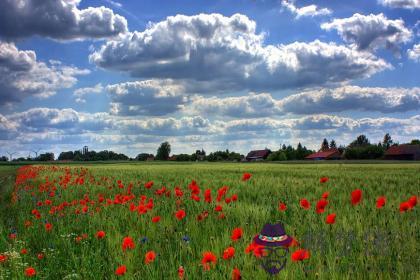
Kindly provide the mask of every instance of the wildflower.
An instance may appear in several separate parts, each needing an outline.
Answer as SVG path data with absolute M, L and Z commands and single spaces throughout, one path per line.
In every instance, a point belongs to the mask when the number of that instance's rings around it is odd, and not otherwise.
M 232 272 L 232 280 L 241 280 L 241 276 L 240 271 L 238 268 L 234 268 Z
M 322 198 L 324 199 L 328 199 L 329 195 L 329 192 L 325 192 L 322 194 Z
M 223 253 L 223 259 L 227 260 L 233 258 L 235 254 L 235 250 L 234 247 L 229 247 L 225 249 Z
M 408 201 L 408 202 L 410 206 L 410 208 L 412 208 L 416 206 L 417 204 L 417 196 L 411 196 Z
M 186 235 L 182 237 L 182 240 L 187 243 L 190 241 L 190 237 Z
M 402 202 L 400 205 L 399 211 L 402 212 L 404 212 L 410 209 L 410 205 L 409 202 Z
M 29 267 L 25 269 L 25 276 L 30 277 L 32 277 L 36 275 L 36 271 L 33 267 Z
M 286 204 L 282 203 L 279 203 L 279 208 L 278 206 L 279 211 L 285 211 L 287 208 Z
M 27 254 L 27 249 L 23 248 L 24 249 L 21 249 L 20 253 L 23 255 Z
M 306 199 L 301 199 L 300 201 L 300 205 L 303 209 L 308 210 L 310 208 L 310 204 L 308 200 Z
M 243 233 L 243 230 L 240 228 L 237 228 L 233 229 L 231 236 L 231 239 L 234 241 L 238 240 L 242 237 Z
M 181 209 L 182 210 L 178 210 L 175 214 L 175 216 L 178 220 L 182 220 L 186 215 L 185 211 Z
M 152 181 L 148 181 L 150 182 L 145 183 L 144 187 L 145 185 L 145 188 L 150 189 L 154 184 L 154 182 Z
M 385 204 L 386 202 L 386 198 L 383 196 L 379 197 L 378 196 L 376 203 L 376 208 L 378 209 L 382 208 Z
M 327 177 L 321 177 L 320 179 L 320 183 L 324 183 L 328 182 L 329 178 Z
M 146 237 L 142 237 L 140 240 L 140 242 L 144 244 L 144 243 L 148 242 L 149 239 Z
M 44 258 L 44 254 L 43 253 L 39 253 L 37 256 L 38 260 L 42 260 Z
M 47 231 L 51 231 L 53 226 L 51 225 L 53 224 L 47 223 L 45 225 L 45 230 Z
M 220 205 L 216 205 L 215 210 L 217 212 L 221 212 L 222 210 L 222 206 Z
M 351 202 L 354 206 L 355 205 L 359 204 L 362 198 L 362 191 L 359 189 L 354 190 L 351 194 Z
M 126 251 L 126 249 L 133 249 L 135 248 L 135 244 L 132 238 L 130 237 L 125 237 L 123 240 L 122 247 L 123 251 Z
M 184 270 L 183 266 L 179 266 L 178 271 L 178 276 L 180 280 L 181 280 L 183 279 L 185 270 Z
M 145 255 L 145 264 L 149 264 L 149 263 L 154 261 L 156 257 L 156 255 L 154 251 L 148 251 Z
M 212 199 L 211 195 L 211 191 L 210 189 L 206 189 L 204 192 L 204 199 L 206 203 L 211 203 Z
M 238 195 L 237 194 L 233 194 L 232 197 L 232 201 L 237 201 L 238 197 Z
M 327 207 L 328 201 L 324 199 L 322 199 L 318 201 L 316 205 L 316 213 L 318 213 L 319 214 L 324 212 L 325 210 L 326 205 Z
M 246 181 L 250 179 L 252 175 L 249 173 L 244 173 L 242 177 L 242 181 Z
M 208 251 L 207 251 L 203 253 L 203 257 L 201 261 L 202 264 L 204 269 L 206 270 L 210 270 L 210 264 L 211 262 L 214 266 L 215 265 L 217 261 L 217 257 L 212 252 Z
M 99 239 L 103 239 L 105 236 L 106 235 L 104 231 L 98 231 L 96 234 L 96 238 Z
M 333 214 L 329 214 L 326 218 L 326 223 L 329 224 L 334 224 L 335 222 L 336 215 L 334 212 Z
M 122 265 L 120 266 L 116 269 L 115 274 L 120 276 L 125 274 L 127 270 L 125 265 Z
M 304 249 L 299 249 L 292 253 L 291 257 L 293 262 L 302 261 L 306 259 L 309 259 L 310 255 L 309 251 L 308 251 Z
M 6 261 L 7 261 L 8 257 L 6 255 L 0 254 L 0 263 L 2 263 Z
M 160 216 L 156 216 L 152 218 L 152 222 L 155 223 L 159 222 L 161 218 Z

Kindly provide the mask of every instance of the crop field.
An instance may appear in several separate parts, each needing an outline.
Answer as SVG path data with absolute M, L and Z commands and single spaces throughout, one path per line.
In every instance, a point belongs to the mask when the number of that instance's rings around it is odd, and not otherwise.
M 41 165 L 17 167 L 0 166 L 0 279 L 268 279 L 420 279 L 420 230 L 417 200 L 420 192 L 420 164 L 242 164 L 216 163 L 154 164 L 135 164 Z M 265 224 L 283 224 L 286 235 L 294 239 L 284 249 L 285 254 L 277 258 L 284 265 L 277 274 L 271 275 L 262 267 L 270 252 L 252 242 L 260 234 Z

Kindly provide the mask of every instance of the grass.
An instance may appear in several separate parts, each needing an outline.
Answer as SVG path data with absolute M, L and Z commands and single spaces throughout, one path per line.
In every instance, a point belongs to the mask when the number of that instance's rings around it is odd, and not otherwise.
M 37 176 L 16 187 L 10 180 L 15 166 L 0 166 L 0 176 L 5 175 L 2 190 L 0 253 L 7 254 L 10 258 L 0 265 L 0 279 L 24 279 L 24 269 L 31 265 L 37 270 L 37 279 L 111 279 L 118 278 L 114 273 L 117 267 L 123 264 L 127 266 L 126 279 L 176 279 L 179 265 L 185 267 L 185 279 L 230 279 L 233 267 L 239 268 L 243 279 L 271 279 L 252 254 L 245 254 L 245 249 L 266 223 L 282 222 L 288 234 L 294 236 L 300 243 L 300 247 L 291 248 L 286 265 L 276 278 L 295 279 L 420 279 L 418 254 L 420 231 L 417 206 L 404 213 L 399 213 L 399 205 L 413 195 L 419 196 L 420 184 L 420 164 L 393 163 L 389 164 L 343 164 L 339 163 L 313 164 L 232 164 L 225 163 L 204 164 L 127 164 L 108 164 L 70 165 L 47 165 L 38 167 Z M 214 211 L 215 203 L 196 202 L 190 199 L 190 180 L 196 180 L 202 192 L 210 187 L 214 201 L 218 187 L 229 186 L 227 197 L 238 194 L 238 200 L 229 204 L 221 202 L 226 219 L 218 219 L 218 212 Z M 178 185 L 185 193 L 180 207 L 186 211 L 186 218 L 180 222 L 173 216 L 177 208 L 173 193 L 170 197 L 156 195 L 155 191 L 163 186 L 171 190 Z M 154 208 L 142 216 L 128 209 L 131 202 L 138 204 L 141 194 L 154 199 Z M 105 206 L 107 198 L 114 199 L 117 194 L 126 194 L 130 182 L 135 200 L 122 204 Z M 218 257 L 216 266 L 209 271 L 204 271 L 200 261 L 204 251 L 212 251 Z M 53 206 L 77 200 L 78 204 L 49 215 L 50 206 L 37 206 L 36 202 L 50 199 Z M 310 250 L 310 258 L 301 262 L 291 262 L 290 253 L 300 248 Z M 325 191 L 330 192 L 325 213 L 315 214 L 315 205 Z M 356 187 L 363 191 L 362 202 L 354 207 L 350 202 L 350 194 Z M 125 252 L 121 249 L 122 239 L 129 235 L 136 241 L 136 248 Z M 84 208 L 79 202 L 87 196 L 95 205 L 89 205 L 87 213 L 76 214 L 75 210 Z M 221 254 L 230 245 L 236 249 L 235 258 L 223 261 Z M 243 228 L 243 237 L 237 241 L 230 240 L 231 231 L 237 227 Z M 148 265 L 144 263 L 145 253 L 151 250 L 157 253 L 156 260 Z M 388 201 L 382 209 L 375 209 L 376 198 L 384 195 Z M 326 214 L 337 213 L 336 223 L 330 226 L 325 223 Z M 303 197 L 311 202 L 311 210 L 303 210 L 298 203 Z M 70 179 L 66 187 L 59 183 L 67 169 Z M 196 221 L 197 215 L 206 210 L 210 213 L 204 221 Z M 94 236 L 98 230 L 106 231 L 106 238 L 99 240 Z M 250 181 L 240 181 L 244 172 L 252 173 Z M 37 219 L 30 213 L 34 208 L 40 211 L 42 219 Z M 287 205 L 287 210 L 282 212 L 277 209 L 280 201 Z M 158 224 L 151 223 L 151 217 L 161 215 L 161 220 Z M 318 181 L 321 176 L 329 176 L 329 182 L 322 184 Z M 143 184 L 148 181 L 154 181 L 152 189 L 146 189 Z M 12 188 L 19 199 L 11 204 Z M 54 226 L 49 233 L 44 227 L 47 222 Z M 74 179 L 84 177 L 84 184 L 76 184 Z M 54 185 L 57 189 L 53 198 L 48 196 Z M 106 199 L 103 203 L 98 202 L 99 193 Z M 18 233 L 15 240 L 7 237 L 14 232 Z M 45 256 L 41 261 L 36 258 L 41 251 Z M 123 189 L 118 187 L 117 180 L 122 180 Z M 20 254 L 22 247 L 28 250 L 27 254 Z M 25 221 L 31 221 L 31 227 L 25 227 Z M 75 238 L 88 235 L 77 242 Z M 190 242 L 182 240 L 187 235 Z M 147 242 L 141 241 L 146 236 Z

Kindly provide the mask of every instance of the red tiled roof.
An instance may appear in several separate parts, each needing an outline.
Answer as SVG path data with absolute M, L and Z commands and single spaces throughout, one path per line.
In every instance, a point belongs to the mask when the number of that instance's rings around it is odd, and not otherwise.
M 413 154 L 420 153 L 420 145 L 413 145 L 406 144 L 397 146 L 392 146 L 386 151 L 385 155 L 394 155 Z
M 306 159 L 321 158 L 326 158 L 333 155 L 334 154 L 340 151 L 337 150 L 339 149 L 336 149 L 332 148 L 334 149 L 329 149 L 324 151 L 320 151 L 312 154 L 306 157 Z
M 271 150 L 253 150 L 255 151 L 250 151 L 247 156 L 247 158 L 263 158 L 269 155 L 270 151 Z

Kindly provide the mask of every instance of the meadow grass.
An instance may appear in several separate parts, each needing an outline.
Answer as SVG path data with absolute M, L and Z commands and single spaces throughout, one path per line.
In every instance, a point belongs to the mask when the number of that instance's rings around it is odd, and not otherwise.
M 0 264 L 0 279 L 25 279 L 24 269 L 30 265 L 37 270 L 36 279 L 118 279 L 114 272 L 119 265 L 127 265 L 127 273 L 121 278 L 132 279 L 178 279 L 177 270 L 182 265 L 185 269 L 185 279 L 231 279 L 232 269 L 236 267 L 241 271 L 242 279 L 420 279 L 420 263 L 418 254 L 420 231 L 417 206 L 401 214 L 398 206 L 412 195 L 419 196 L 420 186 L 420 164 L 230 164 L 226 163 L 152 164 L 126 164 L 58 165 L 41 166 L 36 177 L 14 186 L 14 174 L 16 167 L 1 166 L 0 253 L 8 255 L 8 260 Z M 275 278 L 268 274 L 259 266 L 258 259 L 244 251 L 265 224 L 283 222 L 287 233 L 299 241 L 301 246 L 291 248 L 286 266 Z M 191 201 L 188 186 L 192 180 L 196 181 L 202 192 L 210 187 L 214 201 L 218 187 L 229 186 L 227 197 L 238 194 L 238 200 L 229 204 L 221 202 L 225 219 L 218 219 L 219 213 L 214 211 L 215 203 Z M 141 194 L 154 199 L 154 208 L 144 215 L 129 211 L 129 203 L 105 206 L 97 201 L 100 193 L 104 198 L 114 199 L 116 194 L 126 194 L 130 182 L 137 206 Z M 65 201 L 83 200 L 86 195 L 96 204 L 89 206 L 86 214 L 76 214 L 75 210 L 84 207 L 79 204 L 68 207 L 49 215 L 50 206 L 37 206 L 37 202 L 49 199 L 55 207 Z M 173 215 L 177 208 L 173 192 L 170 197 L 156 195 L 155 191 L 163 186 L 171 190 L 178 185 L 185 193 L 180 207 L 186 211 L 186 218 L 179 222 Z M 200 260 L 204 251 L 211 251 L 218 257 L 216 266 L 208 271 L 203 270 Z M 310 250 L 310 258 L 301 262 L 291 262 L 290 253 L 300 248 Z M 315 205 L 324 192 L 329 192 L 328 204 L 324 214 L 315 213 Z M 124 252 L 120 246 L 125 236 L 132 236 L 136 243 L 136 249 Z M 350 193 L 357 188 L 363 190 L 362 202 L 354 207 L 350 202 Z M 220 257 L 229 245 L 236 249 L 235 258 L 225 261 Z M 238 227 L 243 228 L 243 238 L 233 242 L 230 237 L 232 230 Z M 72 177 L 65 190 L 59 183 L 66 168 Z M 145 253 L 151 250 L 157 253 L 156 260 L 148 265 L 144 263 Z M 327 225 L 324 218 L 331 212 L 337 215 L 335 224 Z M 381 209 L 376 209 L 376 198 L 386 196 L 386 205 Z M 312 207 L 308 210 L 302 209 L 298 202 L 303 198 L 308 199 Z M 206 210 L 210 215 L 202 221 L 196 221 L 197 215 Z M 98 240 L 94 235 L 100 230 L 106 231 L 106 238 Z M 244 171 L 253 175 L 249 181 L 241 181 Z M 278 209 L 279 201 L 287 204 L 287 210 L 283 212 Z M 31 212 L 34 208 L 39 210 L 41 218 L 37 220 Z M 148 181 L 154 181 L 152 189 L 146 189 L 143 184 Z M 155 224 L 150 221 L 153 216 L 161 216 L 161 221 Z M 74 179 L 84 177 L 83 184 L 75 184 Z M 57 186 L 53 197 L 49 196 L 51 186 Z M 54 226 L 48 233 L 45 229 L 45 222 Z M 318 181 L 324 175 L 330 180 L 323 184 Z M 13 190 L 19 199 L 12 204 Z M 45 256 L 41 261 L 36 258 L 41 251 Z M 10 233 L 16 233 L 16 239 L 9 239 Z M 28 250 L 27 255 L 19 252 L 24 248 Z M 39 192 L 39 186 L 43 186 L 47 191 Z M 26 227 L 25 221 L 30 221 L 33 225 Z M 87 235 L 78 242 L 75 238 Z M 118 187 L 118 179 L 124 187 Z

